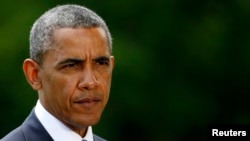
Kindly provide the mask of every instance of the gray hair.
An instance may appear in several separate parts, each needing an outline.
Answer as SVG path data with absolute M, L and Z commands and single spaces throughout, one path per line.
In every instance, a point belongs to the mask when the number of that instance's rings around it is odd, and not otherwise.
M 86 28 L 93 27 L 100 27 L 104 29 L 106 34 L 108 44 L 110 52 L 111 54 L 112 50 L 112 38 L 108 28 L 104 20 L 93 11 L 85 7 L 77 5 L 73 5 L 69 4 L 70 5 L 64 5 L 58 6 L 46 12 L 38 19 L 36 21 L 33 25 L 33 26 L 30 32 L 30 55 L 31 59 L 35 60 L 37 63 L 42 64 L 42 59 L 45 52 L 51 49 L 51 46 L 53 43 L 52 35 L 54 30 L 60 28 L 75 28 L 82 27 Z

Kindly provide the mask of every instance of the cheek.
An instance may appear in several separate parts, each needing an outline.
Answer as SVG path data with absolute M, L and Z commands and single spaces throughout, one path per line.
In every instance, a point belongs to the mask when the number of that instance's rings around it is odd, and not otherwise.
M 100 79 L 100 83 L 105 86 L 106 86 L 106 87 L 110 85 L 111 80 L 111 76 L 109 72 L 101 71 L 99 72 L 98 73 L 98 78 Z
M 56 94 L 57 92 L 57 97 L 54 97 L 57 102 L 58 110 L 62 115 L 67 116 L 68 114 L 71 110 L 71 101 L 75 91 L 76 91 L 75 82 L 74 80 L 70 79 L 61 79 L 61 80 L 54 83 L 59 84 L 54 86 L 57 87 Z M 52 102 L 54 102 L 53 100 Z
M 68 77 L 70 78 L 65 78 L 60 82 L 61 84 L 62 85 L 58 88 L 60 88 L 62 93 L 65 98 L 69 100 L 72 96 L 76 90 L 77 88 L 77 80 L 73 77 Z
M 69 76 L 69 78 L 65 76 L 60 76 L 54 75 L 49 78 L 49 82 L 51 83 L 46 83 L 45 85 L 50 88 L 47 88 L 45 89 L 52 90 L 49 94 L 54 96 L 54 100 L 59 102 L 61 103 L 65 103 L 65 102 L 70 100 L 70 98 L 73 93 L 75 89 L 75 82 L 72 77 L 70 78 Z
M 102 75 L 101 84 L 101 88 L 104 94 L 104 96 L 107 100 L 109 98 L 109 94 L 111 85 L 111 75 L 107 74 L 106 75 Z

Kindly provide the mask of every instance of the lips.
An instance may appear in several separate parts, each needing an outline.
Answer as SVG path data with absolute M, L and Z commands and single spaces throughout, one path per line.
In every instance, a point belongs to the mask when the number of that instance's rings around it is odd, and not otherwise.
M 86 97 L 88 98 L 83 98 L 79 99 L 74 102 L 76 104 L 78 104 L 86 108 L 91 108 L 95 106 L 95 105 L 101 101 L 101 99 L 97 97 Z

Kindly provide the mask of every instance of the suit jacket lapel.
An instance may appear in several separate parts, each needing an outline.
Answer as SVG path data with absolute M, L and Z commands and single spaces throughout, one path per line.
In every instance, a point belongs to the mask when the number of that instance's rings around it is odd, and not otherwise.
M 106 141 L 106 140 L 94 134 L 93 137 L 94 137 L 94 141 Z
M 26 141 L 53 141 L 53 139 L 51 137 L 42 125 L 38 119 L 35 114 L 34 109 L 33 109 L 29 116 L 26 119 L 22 125 L 22 127 L 21 127 L 25 137 Z

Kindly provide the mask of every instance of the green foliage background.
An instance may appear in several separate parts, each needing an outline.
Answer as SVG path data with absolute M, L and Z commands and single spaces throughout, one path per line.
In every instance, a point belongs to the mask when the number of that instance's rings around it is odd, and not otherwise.
M 235 123 L 250 124 L 249 99 L 250 57 L 250 0 L 244 0 L 143 0 L 108 0 L 104 1 L 92 0 L 25 0 L 21 1 L 3 0 L 0 4 L 0 81 L 0 114 L 0 138 L 17 126 L 21 124 L 36 103 L 37 95 L 26 82 L 22 70 L 22 61 L 28 57 L 28 44 L 29 31 L 34 21 L 47 10 L 57 5 L 68 3 L 72 3 L 84 5 L 95 11 L 105 19 L 113 36 L 115 64 L 110 100 L 99 124 L 94 127 L 94 132 L 99 135 L 112 141 L 139 140 L 169 141 L 204 140 L 206 135 L 206 126 L 210 123 L 219 123 L 230 124 Z

